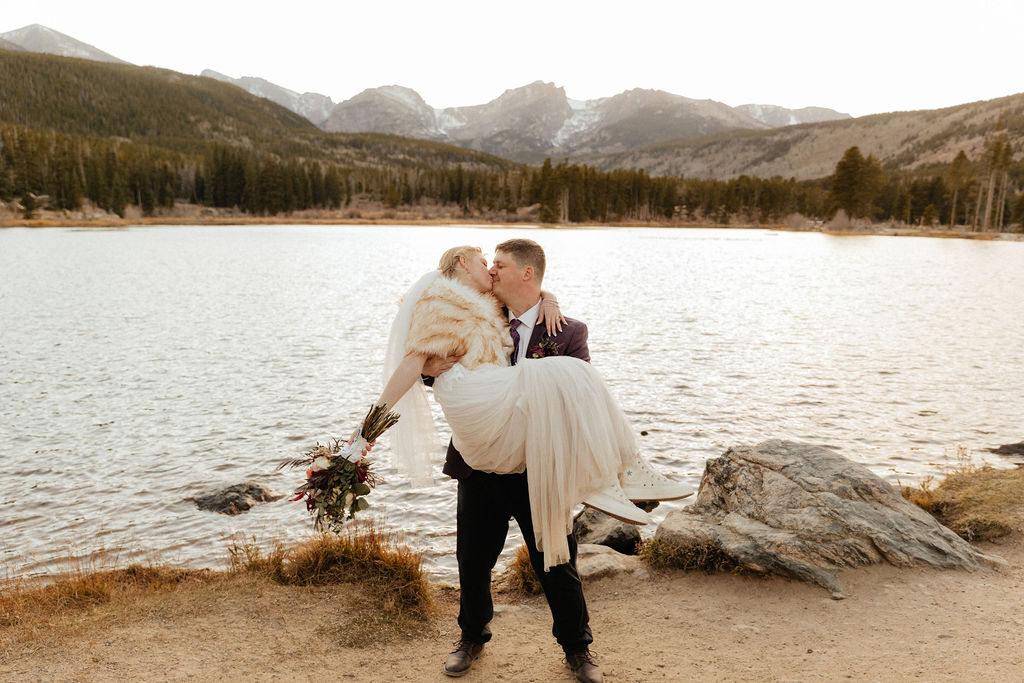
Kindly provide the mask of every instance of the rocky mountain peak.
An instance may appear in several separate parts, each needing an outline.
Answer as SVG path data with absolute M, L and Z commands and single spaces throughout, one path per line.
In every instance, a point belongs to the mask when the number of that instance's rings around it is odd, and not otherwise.
M 420 94 L 413 89 L 398 85 L 388 85 L 365 91 L 366 93 L 375 92 L 403 103 L 416 109 L 430 109 L 429 105 L 425 102 Z
M 558 100 L 567 102 L 567 98 L 563 87 L 559 87 L 552 83 L 539 80 L 521 87 L 505 90 L 500 96 L 488 104 L 500 104 L 504 106 L 519 106 L 540 100 Z
M 38 24 L 33 24 L 1 34 L 0 39 L 10 42 L 27 51 L 69 57 L 82 58 L 97 61 L 127 64 L 124 60 L 115 57 L 93 46 L 42 25 Z
M 334 132 L 379 132 L 433 140 L 444 139 L 439 134 L 435 111 L 429 107 L 416 91 L 402 86 L 392 85 L 367 89 L 349 99 L 334 106 L 322 127 L 326 130 Z
M 262 78 L 246 76 L 239 78 L 233 78 L 210 69 L 206 69 L 199 75 L 235 85 L 253 94 L 270 100 L 303 116 L 317 125 L 322 125 L 328 117 L 334 106 L 331 98 L 317 93 L 305 93 L 301 94 L 270 82 Z

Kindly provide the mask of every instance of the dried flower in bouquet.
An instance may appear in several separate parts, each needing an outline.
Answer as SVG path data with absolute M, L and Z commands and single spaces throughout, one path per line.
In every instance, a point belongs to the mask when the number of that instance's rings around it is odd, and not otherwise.
M 305 500 L 307 509 L 313 515 L 314 527 L 319 531 L 326 529 L 336 532 L 358 512 L 369 507 L 366 497 L 375 486 L 382 481 L 371 469 L 371 461 L 361 454 L 368 443 L 375 440 L 398 421 L 400 415 L 389 410 L 386 405 L 374 405 L 367 414 L 358 433 L 351 445 L 334 438 L 326 445 L 318 443 L 300 458 L 282 463 L 281 467 L 306 467 L 306 482 L 295 491 L 294 501 Z

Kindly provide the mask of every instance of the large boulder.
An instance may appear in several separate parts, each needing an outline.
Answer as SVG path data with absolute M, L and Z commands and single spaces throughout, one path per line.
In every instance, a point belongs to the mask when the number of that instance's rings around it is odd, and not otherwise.
M 1001 564 L 1002 560 L 982 554 L 919 507 L 906 501 L 894 487 L 858 464 L 825 447 L 780 440 L 769 440 L 752 447 L 733 447 L 719 458 L 708 460 L 694 505 L 669 513 L 654 537 L 683 551 L 704 548 L 746 570 L 783 575 L 809 581 L 827 589 L 836 597 L 843 597 L 836 570 L 885 561 L 898 566 L 924 564 L 940 568 L 976 569 Z
M 229 515 L 235 515 L 249 510 L 253 505 L 263 502 L 271 502 L 279 499 L 284 494 L 278 494 L 269 488 L 255 482 L 250 481 L 237 484 L 215 492 L 196 497 L 193 500 L 200 509 L 207 510 Z

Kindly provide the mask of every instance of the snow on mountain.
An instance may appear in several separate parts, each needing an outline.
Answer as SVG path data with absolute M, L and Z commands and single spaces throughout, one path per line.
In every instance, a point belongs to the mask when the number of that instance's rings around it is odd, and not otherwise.
M 555 146 L 561 146 L 567 143 L 574 137 L 596 126 L 603 114 L 601 105 L 606 102 L 607 98 L 583 101 L 568 99 L 568 104 L 572 110 L 572 114 L 554 136 L 551 143 Z
M 439 136 L 445 137 L 464 127 L 468 123 L 465 114 L 457 108 L 447 108 L 442 110 L 435 108 L 435 128 Z
M 852 118 L 850 115 L 830 109 L 818 107 L 810 107 L 794 110 L 775 105 L 757 104 L 746 104 L 736 107 L 735 109 L 773 128 L 806 123 L 811 123 Z
M 1 34 L 0 38 L 16 45 L 27 51 L 70 57 L 89 59 L 95 61 L 127 64 L 128 63 L 90 45 L 47 27 L 37 24 L 33 24 Z

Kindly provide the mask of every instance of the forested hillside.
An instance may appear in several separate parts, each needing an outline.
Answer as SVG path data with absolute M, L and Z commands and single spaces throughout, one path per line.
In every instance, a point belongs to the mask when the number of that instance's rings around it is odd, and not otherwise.
M 291 111 L 228 84 L 165 70 L 0 50 L 0 201 L 16 201 L 27 216 L 42 208 L 77 210 L 87 201 L 102 209 L 122 215 L 127 205 L 137 205 L 147 216 L 180 202 L 239 209 L 254 214 L 273 214 L 313 208 L 334 209 L 356 200 L 380 202 L 390 207 L 427 201 L 458 206 L 467 213 L 479 209 L 510 213 L 553 196 L 544 186 L 551 174 L 460 147 L 387 135 L 326 133 Z M 587 211 L 588 221 L 672 213 L 675 194 L 651 190 L 651 186 L 675 186 L 669 181 L 653 180 L 640 171 L 602 174 L 595 182 L 609 198 L 600 208 Z
M 806 179 L 820 178 L 829 174 L 846 149 L 857 145 L 864 155 L 873 155 L 888 171 L 915 171 L 949 164 L 961 150 L 972 158 L 981 157 L 992 135 L 1004 134 L 1015 150 L 1024 146 L 1024 93 L 1007 97 L 934 110 L 898 112 L 834 121 L 805 124 L 761 131 L 735 131 L 667 143 L 613 155 L 592 156 L 582 160 L 604 169 L 635 165 L 657 175 L 681 175 L 725 179 L 746 175 L 769 177 L 776 175 Z

